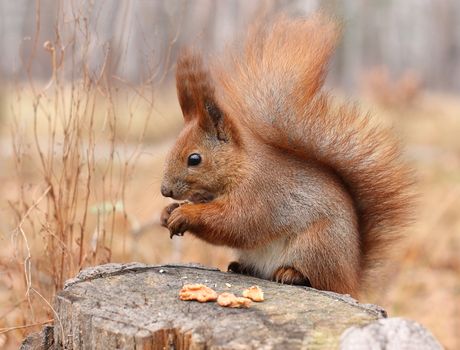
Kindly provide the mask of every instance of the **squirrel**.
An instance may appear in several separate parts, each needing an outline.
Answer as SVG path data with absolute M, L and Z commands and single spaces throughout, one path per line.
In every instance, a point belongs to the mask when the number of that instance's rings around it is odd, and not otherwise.
M 257 23 L 251 27 L 243 44 L 230 46 L 221 56 L 205 64 L 201 54 L 191 49 L 182 52 L 177 61 L 176 82 L 178 98 L 184 119 L 184 127 L 167 158 L 161 190 L 162 195 L 186 202 L 169 204 L 161 213 L 161 224 L 169 229 L 171 237 L 188 232 L 209 243 L 234 248 L 239 256 L 237 261 L 230 263 L 228 270 L 284 283 L 310 286 L 318 289 L 354 295 L 361 291 L 375 267 L 381 263 L 393 242 L 397 241 L 402 227 L 407 224 L 410 202 L 411 171 L 402 158 L 398 143 L 386 129 L 374 124 L 368 114 L 362 114 L 356 106 L 334 102 L 330 94 L 322 90 L 328 64 L 339 37 L 339 25 L 322 13 L 310 17 L 294 19 L 281 15 L 268 24 Z

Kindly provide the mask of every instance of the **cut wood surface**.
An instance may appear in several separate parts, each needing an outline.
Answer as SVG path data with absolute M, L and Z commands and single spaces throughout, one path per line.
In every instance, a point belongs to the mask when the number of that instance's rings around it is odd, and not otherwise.
M 363 305 L 348 297 L 304 287 L 284 285 L 256 278 L 229 273 L 196 265 L 174 265 L 152 266 L 140 264 L 109 264 L 84 270 L 74 279 L 67 281 L 66 286 L 55 299 L 55 309 L 59 317 L 54 320 L 55 347 L 70 349 L 282 349 L 302 349 L 306 348 L 323 349 L 337 348 L 341 334 L 349 327 L 364 325 L 386 316 L 384 310 L 374 305 Z M 213 302 L 203 303 L 179 300 L 178 295 L 183 284 L 202 283 L 219 292 L 230 292 L 240 296 L 243 290 L 253 285 L 261 286 L 265 294 L 265 301 L 253 304 L 249 309 L 238 309 L 224 308 Z

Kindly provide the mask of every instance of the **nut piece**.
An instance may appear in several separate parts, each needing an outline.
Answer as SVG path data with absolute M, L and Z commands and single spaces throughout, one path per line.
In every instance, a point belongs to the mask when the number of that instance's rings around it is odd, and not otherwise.
M 217 301 L 217 293 L 212 289 L 202 284 L 187 284 L 180 290 L 179 297 L 181 300 L 195 300 L 200 302 Z
M 221 294 L 220 294 L 217 300 L 217 302 L 220 306 L 224 307 L 239 308 L 249 308 L 251 304 L 252 303 L 250 299 L 243 297 L 237 297 L 233 294 L 231 293 L 225 292 Z
M 242 297 L 248 298 L 255 302 L 259 302 L 264 301 L 264 294 L 262 290 L 259 286 L 252 286 L 248 289 L 244 290 L 242 294 L 244 296 Z

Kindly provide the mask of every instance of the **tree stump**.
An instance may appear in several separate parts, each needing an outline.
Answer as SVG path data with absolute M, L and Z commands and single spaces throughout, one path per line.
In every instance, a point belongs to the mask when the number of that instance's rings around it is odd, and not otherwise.
M 385 311 L 377 306 L 359 304 L 350 297 L 304 287 L 284 285 L 256 278 L 229 273 L 196 265 L 176 265 L 150 266 L 139 264 L 109 264 L 84 270 L 74 279 L 67 281 L 64 290 L 57 295 L 55 302 L 56 317 L 54 326 L 55 344 L 56 348 L 75 349 L 304 349 L 323 349 L 337 348 L 341 334 L 349 327 L 365 325 L 385 316 Z M 261 286 L 265 294 L 265 302 L 253 303 L 249 309 L 238 309 L 224 308 L 213 302 L 203 303 L 179 300 L 178 294 L 183 285 L 190 283 L 202 283 L 219 292 L 231 292 L 238 296 L 245 289 L 253 285 Z

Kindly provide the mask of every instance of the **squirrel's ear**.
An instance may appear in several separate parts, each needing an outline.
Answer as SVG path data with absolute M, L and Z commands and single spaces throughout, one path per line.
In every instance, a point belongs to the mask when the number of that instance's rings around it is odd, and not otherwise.
M 210 81 L 209 73 L 204 69 L 202 57 L 199 53 L 187 49 L 182 51 L 177 61 L 176 80 L 176 85 L 178 97 L 184 118 L 186 122 L 197 117 L 205 111 L 205 107 L 204 103 L 208 95 L 213 95 L 213 88 Z
M 214 87 L 208 70 L 204 68 L 202 57 L 198 53 L 188 50 L 182 52 L 178 60 L 176 75 L 176 84 L 178 97 L 184 118 L 186 122 L 196 118 L 201 128 L 210 133 L 213 133 L 221 141 L 227 142 L 231 139 L 235 141 L 239 140 L 237 131 L 231 120 L 225 114 L 216 101 L 214 91 Z
M 237 133 L 236 129 L 231 122 L 228 117 L 226 117 L 221 109 L 217 105 L 213 100 L 208 99 L 205 103 L 206 116 L 205 114 L 204 118 L 206 119 L 200 121 L 205 130 L 207 130 L 215 134 L 218 140 L 221 141 L 227 142 L 231 139 L 235 141 L 238 141 Z

